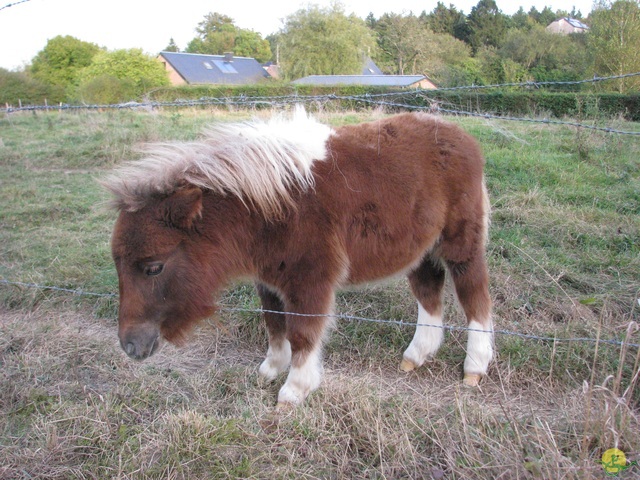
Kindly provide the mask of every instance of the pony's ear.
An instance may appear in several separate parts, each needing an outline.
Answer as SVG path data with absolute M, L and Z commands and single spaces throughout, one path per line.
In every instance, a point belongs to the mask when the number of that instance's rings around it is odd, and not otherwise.
M 189 187 L 179 190 L 165 200 L 165 217 L 166 221 L 177 228 L 188 229 L 192 227 L 194 220 L 201 217 L 203 205 L 202 204 L 202 189 L 195 187 Z

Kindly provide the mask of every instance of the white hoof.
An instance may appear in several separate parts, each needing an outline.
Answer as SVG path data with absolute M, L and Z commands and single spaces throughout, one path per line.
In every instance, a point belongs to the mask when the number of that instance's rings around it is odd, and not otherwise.
M 463 384 L 466 386 L 473 387 L 477 387 L 482 377 L 480 374 L 465 374 L 463 380 Z
M 402 359 L 400 366 L 400 370 L 404 372 L 410 372 L 414 370 L 414 369 L 418 367 L 414 362 L 405 358 Z

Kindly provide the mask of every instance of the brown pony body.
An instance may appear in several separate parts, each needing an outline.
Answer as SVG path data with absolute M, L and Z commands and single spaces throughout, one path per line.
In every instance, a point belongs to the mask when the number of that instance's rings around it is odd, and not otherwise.
M 270 381 L 290 366 L 289 375 L 278 396 L 278 403 L 300 403 L 321 382 L 321 343 L 333 306 L 335 291 L 342 286 L 363 283 L 406 272 L 419 305 L 418 323 L 431 325 L 418 327 L 400 367 L 406 372 L 422 364 L 435 353 L 443 340 L 441 292 L 448 269 L 471 328 L 464 367 L 466 384 L 476 384 L 492 359 L 492 326 L 485 253 L 489 207 L 483 180 L 483 159 L 476 141 L 456 126 L 425 114 L 403 114 L 374 122 L 331 130 L 298 111 L 293 119 L 234 125 L 213 131 L 200 143 L 165 145 L 152 150 L 147 158 L 122 170 L 104 183 L 114 194 L 120 213 L 113 232 L 112 247 L 119 278 L 120 295 L 119 336 L 123 349 L 133 358 L 144 359 L 156 351 L 160 337 L 179 343 L 192 324 L 214 312 L 213 294 L 237 277 L 253 277 L 263 305 L 270 344 L 259 374 Z

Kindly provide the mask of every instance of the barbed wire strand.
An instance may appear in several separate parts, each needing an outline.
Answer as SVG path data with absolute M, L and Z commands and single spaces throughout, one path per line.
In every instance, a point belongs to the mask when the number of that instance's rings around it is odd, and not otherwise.
M 306 314 L 291 312 L 284 312 L 266 309 L 239 308 L 222 305 L 218 311 L 240 313 L 253 313 L 257 314 L 270 313 L 282 314 L 301 317 L 311 317 L 326 316 L 342 320 L 347 320 L 351 322 L 363 322 L 390 325 L 395 325 L 403 327 L 424 327 L 439 328 L 446 331 L 461 331 L 487 333 L 486 331 L 467 327 L 451 325 L 440 325 L 406 322 L 398 320 L 384 319 L 378 319 L 342 314 Z M 499 329 L 493 330 L 494 334 L 519 337 L 524 339 L 548 342 L 574 342 L 606 344 L 616 346 L 623 346 L 640 348 L 640 344 L 627 342 L 618 340 L 586 337 L 563 338 L 535 335 Z M 0 279 L 0 284 L 68 293 L 78 296 L 90 296 L 110 298 L 117 298 L 116 293 L 99 293 L 86 291 L 82 289 L 72 289 L 61 287 L 22 282 L 11 281 L 4 279 Z
M 7 4 L 4 6 L 0 7 L 0 11 L 4 10 L 4 9 L 18 5 L 29 1 L 31 0 L 19 0 L 19 1 L 12 3 Z
M 24 287 L 44 290 L 48 290 L 73 294 L 77 296 L 113 297 L 114 299 L 117 295 L 114 293 L 101 293 L 89 292 L 82 289 L 72 289 L 61 287 L 44 285 L 40 285 L 35 283 L 30 283 L 13 281 L 9 281 L 5 279 L 0 279 L 0 284 Z

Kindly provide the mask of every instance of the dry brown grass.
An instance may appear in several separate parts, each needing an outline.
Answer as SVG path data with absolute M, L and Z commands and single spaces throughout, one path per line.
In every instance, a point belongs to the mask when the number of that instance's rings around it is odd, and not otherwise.
M 632 458 L 640 448 L 638 411 L 632 411 L 630 399 L 614 389 L 616 371 L 601 385 L 560 383 L 552 373 L 546 378 L 515 370 L 504 358 L 498 360 L 480 389 L 462 388 L 457 367 L 440 357 L 429 367 L 406 376 L 398 371 L 399 352 L 391 345 L 390 354 L 380 354 L 362 345 L 359 359 L 339 344 L 343 325 L 339 324 L 327 351 L 325 380 L 321 390 L 312 395 L 305 406 L 284 413 L 273 408 L 278 385 L 258 386 L 256 372 L 264 346 L 258 334 L 252 339 L 233 318 L 226 334 L 204 323 L 188 347 L 179 349 L 166 345 L 159 354 L 145 363 L 130 362 L 117 346 L 115 325 L 112 320 L 95 319 L 84 311 L 6 312 L 0 316 L 0 427 L 1 437 L 0 478 L 513 478 L 602 478 L 603 469 L 598 463 L 602 450 L 616 445 Z

